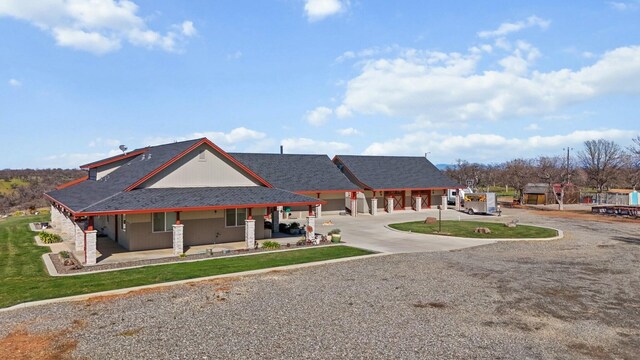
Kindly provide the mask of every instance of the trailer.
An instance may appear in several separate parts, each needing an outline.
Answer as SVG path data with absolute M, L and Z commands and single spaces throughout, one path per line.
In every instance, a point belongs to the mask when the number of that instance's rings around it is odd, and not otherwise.
M 496 201 L 496 194 L 491 192 L 485 193 L 479 193 L 465 194 L 464 201 L 464 209 L 463 211 L 470 215 L 477 214 L 492 214 L 499 213 L 499 208 Z

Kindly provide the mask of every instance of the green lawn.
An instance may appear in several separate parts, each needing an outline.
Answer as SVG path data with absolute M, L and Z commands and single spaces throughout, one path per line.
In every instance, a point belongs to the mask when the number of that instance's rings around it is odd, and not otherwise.
M 215 259 L 188 263 L 179 263 L 110 272 L 67 277 L 52 277 L 47 274 L 41 255 L 49 251 L 47 247 L 38 247 L 32 237 L 36 234 L 29 230 L 27 224 L 34 221 L 44 221 L 48 218 L 42 216 L 33 216 L 29 217 L 11 218 L 0 221 L 0 308 L 30 301 L 69 296 L 136 286 L 252 270 L 370 254 L 368 251 L 345 246 L 323 247 L 239 257 Z
M 557 231 L 553 229 L 523 225 L 518 225 L 514 228 L 507 227 L 502 223 L 487 222 L 467 221 L 442 220 L 442 231 L 439 235 L 473 238 L 548 238 L 557 236 Z M 432 224 L 426 224 L 420 221 L 392 224 L 388 226 L 398 230 L 429 234 L 438 234 L 438 223 Z M 491 230 L 490 234 L 475 233 L 474 229 L 478 227 L 485 227 Z

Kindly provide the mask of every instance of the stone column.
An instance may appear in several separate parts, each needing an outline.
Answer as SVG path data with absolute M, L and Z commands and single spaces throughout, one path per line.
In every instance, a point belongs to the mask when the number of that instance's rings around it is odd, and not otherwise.
M 318 204 L 316 207 L 316 218 L 321 218 L 322 214 L 322 204 Z
M 69 240 L 74 241 L 75 237 L 75 222 L 72 218 L 68 217 L 64 214 L 62 218 L 62 223 L 60 228 L 61 236 L 62 236 L 64 240 Z
M 59 211 L 55 206 L 51 205 L 50 210 L 51 223 L 50 225 L 54 228 L 59 228 L 61 224 L 61 218 L 62 214 Z
M 355 217 L 356 215 L 357 217 L 357 198 L 351 198 L 350 200 L 351 212 L 351 216 Z
M 183 241 L 184 225 L 182 224 L 174 224 L 172 225 L 173 229 L 173 254 L 177 256 L 183 253 L 184 253 Z
M 245 219 L 245 239 L 246 247 L 249 249 L 253 249 L 255 246 L 255 220 L 251 219 L 247 219 L 246 221 Z
M 393 213 L 394 209 L 394 205 L 393 204 L 394 202 L 394 198 L 392 197 L 388 197 L 387 200 L 387 209 L 386 209 L 388 213 Z
M 414 200 L 415 202 L 415 210 L 416 212 L 420 212 L 421 210 L 421 204 L 422 206 L 421 198 L 420 196 L 416 196 Z
M 307 216 L 307 225 L 305 231 L 306 229 L 306 240 L 309 241 L 314 241 L 315 239 L 315 220 L 316 220 L 315 216 Z
M 447 210 L 448 206 L 448 200 L 446 195 L 444 195 L 443 197 L 442 195 L 441 202 L 442 202 L 441 205 L 442 210 Z
M 271 217 L 272 215 L 272 233 L 278 233 L 279 231 L 279 225 L 280 213 L 276 208 L 276 210 L 272 212 Z
M 75 233 L 75 251 L 82 251 L 84 246 L 85 235 L 84 231 L 80 225 L 80 224 L 76 222 L 74 227 Z
M 86 230 L 85 233 L 85 265 L 95 265 L 97 258 L 97 230 Z
M 455 202 L 455 208 L 457 211 L 461 210 L 461 203 L 460 190 L 458 189 L 456 193 Z
M 371 200 L 371 215 L 373 216 L 377 215 L 377 203 L 378 199 L 374 197 Z

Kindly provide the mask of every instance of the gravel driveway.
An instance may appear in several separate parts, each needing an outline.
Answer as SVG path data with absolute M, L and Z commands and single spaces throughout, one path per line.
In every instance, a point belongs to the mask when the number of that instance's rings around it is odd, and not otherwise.
M 508 210 L 524 222 L 551 226 L 565 231 L 565 239 L 556 241 L 505 242 L 453 251 L 398 254 L 289 271 L 275 271 L 261 275 L 177 286 L 138 294 L 96 299 L 81 302 L 54 304 L 0 314 L 0 358 L 22 358 L 25 353 L 96 359 L 293 358 L 485 358 L 490 359 L 547 358 L 636 358 L 640 347 L 640 224 L 573 221 L 528 213 L 524 210 Z

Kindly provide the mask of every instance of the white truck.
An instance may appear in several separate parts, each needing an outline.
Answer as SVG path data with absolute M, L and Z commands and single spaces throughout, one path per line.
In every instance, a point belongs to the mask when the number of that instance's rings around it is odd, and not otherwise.
M 470 215 L 479 214 L 489 214 L 500 213 L 500 210 L 496 200 L 496 193 L 486 192 L 488 193 L 478 193 L 466 194 L 464 197 L 464 209 L 463 211 Z
M 468 188 L 464 189 L 448 189 L 447 192 L 447 203 L 450 205 L 455 205 L 456 197 L 456 196 L 459 190 L 460 194 L 461 204 L 464 200 L 465 194 L 469 194 L 473 192 L 471 188 Z

